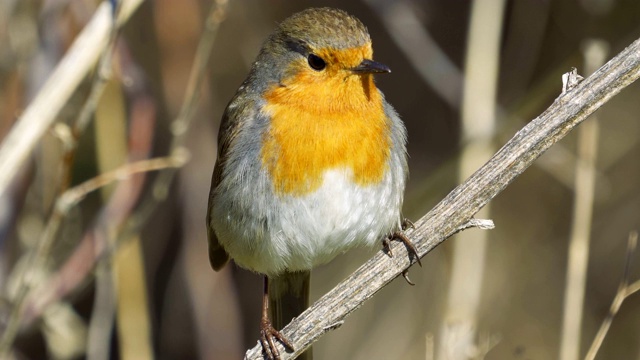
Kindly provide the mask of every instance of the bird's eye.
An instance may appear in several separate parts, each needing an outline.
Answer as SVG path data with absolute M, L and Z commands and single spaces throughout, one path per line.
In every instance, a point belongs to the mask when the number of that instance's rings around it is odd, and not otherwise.
M 326 66 L 326 62 L 320 57 L 314 54 L 309 54 L 308 59 L 308 63 L 311 68 L 315 70 L 319 71 L 323 70 Z

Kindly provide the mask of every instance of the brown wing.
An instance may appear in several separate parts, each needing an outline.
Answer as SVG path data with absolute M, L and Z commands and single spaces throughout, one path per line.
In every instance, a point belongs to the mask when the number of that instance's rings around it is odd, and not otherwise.
M 220 180 L 221 174 L 220 158 L 219 156 L 213 172 L 209 197 L 207 216 L 207 229 L 209 249 L 209 258 L 212 268 L 216 271 L 220 270 L 229 260 L 229 255 L 220 244 L 211 223 L 211 213 L 213 202 L 213 194 Z
M 241 122 L 237 120 L 248 116 L 252 116 L 251 106 L 253 102 L 248 100 L 241 91 L 234 98 L 227 107 L 223 116 L 218 136 L 218 154 L 212 177 L 208 206 L 207 217 L 207 228 L 209 248 L 209 257 L 212 268 L 217 271 L 221 269 L 228 262 L 229 258 L 228 254 L 219 242 L 211 223 L 211 212 L 214 199 L 214 193 L 217 187 L 221 182 L 223 170 L 227 156 L 228 149 L 238 133 Z
M 222 175 L 229 149 L 240 131 L 240 127 L 243 121 L 237 119 L 252 119 L 255 114 L 255 101 L 247 93 L 246 80 L 227 107 L 224 112 L 218 133 L 218 155 L 211 179 L 211 190 L 209 190 L 209 204 L 207 208 L 207 233 L 209 240 L 209 261 L 213 269 L 217 271 L 221 269 L 229 260 L 229 255 L 221 245 L 211 224 L 211 211 L 215 197 L 215 192 L 222 179 Z

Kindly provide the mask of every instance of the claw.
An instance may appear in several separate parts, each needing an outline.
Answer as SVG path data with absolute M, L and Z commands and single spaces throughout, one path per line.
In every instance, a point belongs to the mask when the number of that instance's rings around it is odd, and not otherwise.
M 409 228 L 414 228 L 414 224 L 409 220 L 405 218 L 401 224 L 402 231 L 396 231 L 392 234 L 386 237 L 382 240 L 383 248 L 389 255 L 391 257 L 393 257 L 393 253 L 390 244 L 392 240 L 398 240 L 403 242 L 407 248 L 410 257 L 413 255 L 415 258 L 417 263 L 422 267 L 422 263 L 417 250 L 409 238 L 408 238 L 401 232 Z M 409 279 L 408 274 L 408 269 L 405 269 L 402 273 L 402 275 L 409 285 L 414 286 L 415 284 Z
M 408 284 L 412 286 L 415 286 L 415 283 L 412 282 L 408 276 L 408 269 L 405 269 L 402 273 L 402 275 Z
M 390 257 L 393 257 L 393 253 L 390 245 L 392 237 L 390 236 L 386 236 L 382 241 L 383 245 L 383 249 L 388 253 Z
M 408 238 L 401 232 L 396 232 L 391 235 L 390 234 L 390 239 L 388 238 L 387 237 L 388 241 L 396 239 L 402 241 L 408 249 L 409 254 L 410 256 L 412 255 L 416 258 L 416 262 L 422 267 L 421 261 L 417 250 L 409 238 Z M 389 249 L 390 251 L 390 246 Z
M 415 224 L 410 220 L 408 218 L 404 218 L 401 224 L 401 229 L 404 231 L 410 228 L 413 229 L 415 229 Z
M 274 338 L 278 340 L 288 349 L 293 351 L 293 345 L 283 336 L 281 332 L 277 330 L 272 326 L 271 322 L 267 320 L 263 320 L 261 323 L 261 328 L 260 335 L 261 333 L 260 341 L 267 358 L 270 360 L 280 360 L 281 358 L 280 353 L 275 343 Z

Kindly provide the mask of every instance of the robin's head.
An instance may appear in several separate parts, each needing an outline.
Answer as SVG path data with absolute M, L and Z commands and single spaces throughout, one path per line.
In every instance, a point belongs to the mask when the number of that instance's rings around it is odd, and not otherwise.
M 372 96 L 377 99 L 371 74 L 391 72 L 388 67 L 372 60 L 373 51 L 370 36 L 365 26 L 356 18 L 341 10 L 329 8 L 311 8 L 295 14 L 282 22 L 266 42 L 254 67 L 254 80 L 259 81 L 264 88 L 259 90 L 267 92 L 275 87 L 288 88 L 285 92 L 289 100 L 294 96 L 310 97 L 305 101 L 317 101 L 326 105 L 338 100 L 341 105 L 355 104 L 361 100 L 370 101 Z
M 351 170 L 356 184 L 367 185 L 382 181 L 391 146 L 389 121 L 385 112 L 384 99 L 373 83 L 373 73 L 386 73 L 390 71 L 385 65 L 373 61 L 371 40 L 365 26 L 357 19 L 340 10 L 321 8 L 302 11 L 285 20 L 267 40 L 243 89 L 260 95 L 263 100 L 261 110 L 270 121 L 268 131 L 263 138 L 262 159 L 277 192 L 289 194 L 304 194 L 320 187 L 325 170 L 341 168 Z

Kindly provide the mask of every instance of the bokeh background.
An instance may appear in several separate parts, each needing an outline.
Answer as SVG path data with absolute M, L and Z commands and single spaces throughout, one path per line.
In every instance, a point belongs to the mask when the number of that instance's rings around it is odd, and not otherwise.
M 19 359 L 238 359 L 257 342 L 262 278 L 231 265 L 217 274 L 209 268 L 204 220 L 219 123 L 224 107 L 244 78 L 265 37 L 288 15 L 311 6 L 340 7 L 366 23 L 374 42 L 375 59 L 390 66 L 392 74 L 377 77 L 377 84 L 404 119 L 409 135 L 410 176 L 403 213 L 417 220 L 458 184 L 492 152 L 552 103 L 562 90 L 561 75 L 575 66 L 584 77 L 640 36 L 640 2 L 631 0 L 533 0 L 503 1 L 373 0 L 353 1 L 157 0 L 144 2 L 118 34 L 107 71 L 101 79 L 92 74 L 79 87 L 0 200 L 0 335 L 4 340 L 13 315 L 20 313 L 15 340 L 4 345 L 3 357 Z M 630 232 L 640 227 L 640 85 L 631 85 L 566 138 L 552 148 L 491 203 L 491 208 L 481 216 L 495 220 L 495 231 L 470 230 L 446 241 L 409 272 L 415 287 L 398 278 L 314 346 L 315 359 L 577 359 L 585 356 L 609 310 L 630 258 L 629 283 L 640 279 L 640 254 L 626 249 Z M 87 0 L 0 1 L 0 137 L 6 136 L 93 15 L 100 2 Z M 180 131 L 173 122 L 183 104 L 196 51 L 212 5 L 218 9 L 212 26 L 218 31 L 193 110 L 192 123 L 178 145 L 188 148 L 190 159 L 163 188 L 153 185 L 170 171 L 139 173 L 86 196 L 63 216 L 50 248 L 34 259 L 32 255 L 56 211 L 54 205 L 62 192 L 128 162 L 170 155 Z M 629 295 L 617 313 L 598 353 L 597 359 L 640 359 L 640 295 Z M 319 298 L 366 260 L 374 250 L 353 251 L 312 272 L 312 300 Z M 87 127 L 75 126 L 90 93 L 96 87 L 103 88 Z M 575 288 L 566 280 L 572 238 L 574 245 Z M 566 322 L 578 323 L 576 334 L 562 328 Z M 578 300 L 565 304 L 567 293 Z

